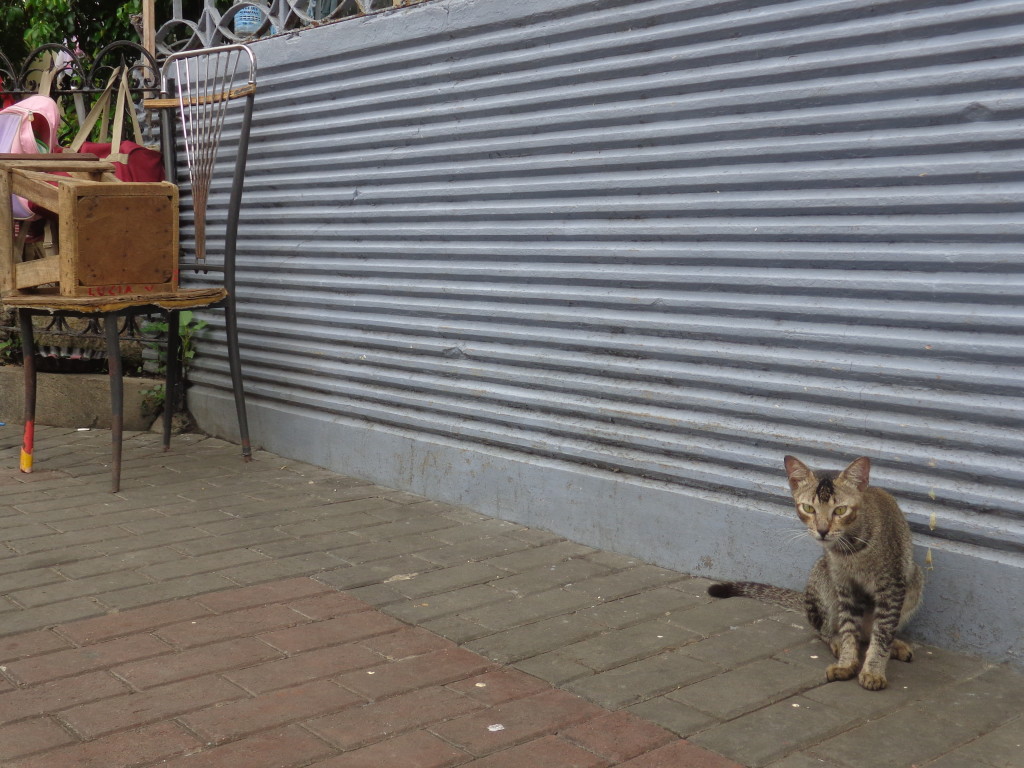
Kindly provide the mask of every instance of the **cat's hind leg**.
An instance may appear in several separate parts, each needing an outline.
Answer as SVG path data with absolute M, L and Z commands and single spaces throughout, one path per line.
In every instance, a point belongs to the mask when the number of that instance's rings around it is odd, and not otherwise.
M 826 559 L 821 557 L 813 566 L 805 593 L 805 610 L 808 622 L 827 646 L 837 660 L 842 657 L 842 645 L 839 632 L 838 613 L 838 598 L 831 586 Z
M 906 662 L 911 662 L 913 659 L 913 649 L 909 644 L 902 640 L 898 639 L 894 639 L 891 646 L 890 653 L 890 657 L 899 661 Z

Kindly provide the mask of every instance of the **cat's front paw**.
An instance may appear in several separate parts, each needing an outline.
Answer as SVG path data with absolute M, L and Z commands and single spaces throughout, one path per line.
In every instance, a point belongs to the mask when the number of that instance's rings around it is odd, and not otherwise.
M 887 680 L 884 674 L 876 673 L 864 669 L 859 673 L 858 681 L 861 686 L 867 690 L 881 690 L 887 687 Z
M 836 663 L 829 666 L 826 670 L 826 677 L 829 682 L 852 679 L 857 673 L 857 665 L 844 665 Z

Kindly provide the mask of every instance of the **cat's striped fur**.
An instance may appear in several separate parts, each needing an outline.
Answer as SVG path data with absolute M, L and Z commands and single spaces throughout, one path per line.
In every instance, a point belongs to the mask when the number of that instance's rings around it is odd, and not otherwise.
M 803 593 L 793 590 L 757 582 L 724 582 L 710 585 L 707 590 L 709 595 L 719 598 L 725 598 L 741 596 L 772 603 L 791 610 L 804 611 L 805 597 Z
M 803 608 L 812 627 L 828 645 L 838 660 L 825 671 L 829 681 L 857 677 L 863 687 L 873 691 L 886 687 L 885 667 L 890 655 L 904 662 L 913 659 L 911 647 L 894 636 L 918 607 L 923 587 L 923 572 L 913 560 L 911 534 L 906 521 L 894 498 L 882 489 L 869 486 L 870 459 L 859 457 L 840 473 L 815 473 L 795 457 L 785 456 L 785 464 L 798 516 L 825 551 L 812 569 L 804 596 L 794 591 L 752 582 L 729 582 L 712 585 L 707 592 L 716 597 L 748 596 L 795 609 Z M 868 644 L 862 660 L 860 656 L 861 643 Z

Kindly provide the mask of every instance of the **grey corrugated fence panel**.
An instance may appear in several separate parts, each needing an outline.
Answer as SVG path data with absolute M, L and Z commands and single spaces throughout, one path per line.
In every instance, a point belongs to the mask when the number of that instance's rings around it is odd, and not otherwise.
M 1024 565 L 1024 260 L 1021 253 L 1024 150 L 1024 5 L 1013 2 L 643 2 L 442 0 L 257 43 L 261 74 L 241 236 L 241 323 L 253 412 L 336 422 L 341 443 L 390 434 L 478 457 L 615 479 L 760 510 L 788 521 L 780 458 L 792 452 L 813 464 L 835 466 L 863 453 L 874 458 L 877 478 L 899 496 L 923 545 L 970 553 L 1020 571 Z M 204 425 L 220 430 L 218 393 L 227 385 L 222 349 L 209 343 L 197 359 L 192 397 Z M 328 464 L 353 447 L 317 448 L 279 430 L 257 437 L 272 449 Z M 737 569 L 786 581 L 790 571 L 770 564 L 728 567 L 737 557 L 719 550 L 717 564 L 686 568 L 724 576 Z M 457 469 L 445 485 L 417 487 L 488 506 L 460 490 Z M 385 448 L 370 469 L 396 483 L 383 465 L 393 460 Z M 514 516 L 503 500 L 488 509 Z

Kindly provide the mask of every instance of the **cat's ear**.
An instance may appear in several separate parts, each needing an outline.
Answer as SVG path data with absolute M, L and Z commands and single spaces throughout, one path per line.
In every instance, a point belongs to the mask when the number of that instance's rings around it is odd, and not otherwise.
M 784 457 L 784 462 L 791 490 L 795 492 L 799 486 L 809 481 L 813 481 L 815 478 L 813 473 L 804 463 L 792 456 L 788 455 Z
M 869 485 L 870 463 L 869 457 L 861 457 L 856 459 L 843 471 L 838 479 L 854 485 L 858 491 L 862 491 Z

